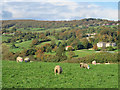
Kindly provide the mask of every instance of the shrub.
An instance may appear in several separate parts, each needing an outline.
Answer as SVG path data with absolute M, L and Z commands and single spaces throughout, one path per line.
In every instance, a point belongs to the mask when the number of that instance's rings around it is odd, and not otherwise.
M 107 46 L 107 51 L 113 51 L 115 49 L 111 46 L 109 46 L 108 48 Z
M 68 56 L 69 54 L 69 58 L 71 58 L 75 56 L 75 53 L 73 51 L 69 51 Z

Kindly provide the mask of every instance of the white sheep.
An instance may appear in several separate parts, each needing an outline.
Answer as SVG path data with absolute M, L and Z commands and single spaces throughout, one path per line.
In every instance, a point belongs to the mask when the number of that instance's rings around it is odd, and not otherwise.
M 85 68 L 89 69 L 90 68 L 88 64 L 84 63 L 80 63 L 80 68 Z
M 92 64 L 96 65 L 96 61 L 94 61 L 96 60 L 92 61 Z
M 21 57 L 17 57 L 16 61 L 19 62 L 23 62 L 23 58 Z
M 59 74 L 63 73 L 61 72 L 63 71 L 61 66 L 57 65 L 56 67 L 55 65 L 54 72 L 56 76 L 56 73 Z

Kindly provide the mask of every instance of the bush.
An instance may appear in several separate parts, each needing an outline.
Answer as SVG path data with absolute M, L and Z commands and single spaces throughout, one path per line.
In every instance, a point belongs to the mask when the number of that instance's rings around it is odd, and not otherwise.
M 69 54 L 69 58 L 71 58 L 75 56 L 75 53 L 73 51 L 69 51 L 68 56 Z
M 113 51 L 115 49 L 111 46 L 109 46 L 108 48 L 107 46 L 107 51 Z

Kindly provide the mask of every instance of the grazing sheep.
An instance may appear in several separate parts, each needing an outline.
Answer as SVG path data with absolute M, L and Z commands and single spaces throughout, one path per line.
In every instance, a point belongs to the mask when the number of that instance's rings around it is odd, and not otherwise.
M 96 65 L 96 61 L 92 61 L 92 64 Z
M 19 62 L 23 62 L 23 58 L 21 57 L 17 57 L 16 61 Z
M 88 64 L 82 63 L 80 63 L 80 68 L 84 68 L 89 69 L 90 68 Z
M 30 62 L 30 60 L 27 56 L 24 60 L 26 62 Z
M 58 64 L 56 67 L 55 65 L 54 72 L 56 76 L 56 72 L 58 74 L 61 74 L 63 70 L 62 69 Z

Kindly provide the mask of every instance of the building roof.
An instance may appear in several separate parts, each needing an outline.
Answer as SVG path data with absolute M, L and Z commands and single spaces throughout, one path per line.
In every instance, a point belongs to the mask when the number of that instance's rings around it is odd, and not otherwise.
M 65 46 L 68 47 L 73 47 L 71 46 Z

